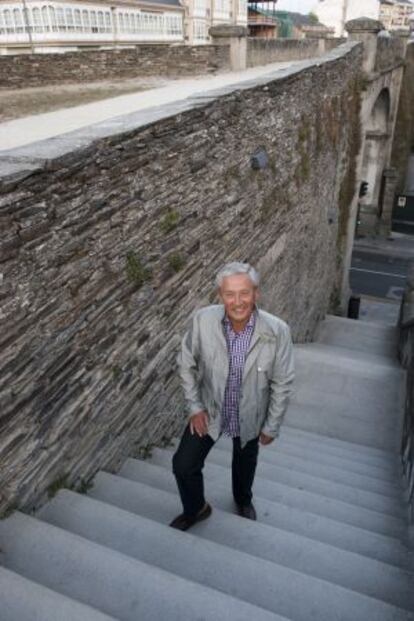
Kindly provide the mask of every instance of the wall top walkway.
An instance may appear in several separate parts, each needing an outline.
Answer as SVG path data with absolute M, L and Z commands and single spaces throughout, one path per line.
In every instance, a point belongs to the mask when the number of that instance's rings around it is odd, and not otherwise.
M 350 53 L 358 43 L 347 42 L 318 58 L 294 62 L 278 63 L 248 69 L 243 71 L 206 77 L 200 79 L 180 80 L 167 87 L 118 97 L 111 99 L 7 122 L 0 125 L 0 180 L 7 182 L 16 181 L 43 167 L 47 161 L 58 158 L 81 148 L 86 148 L 96 140 L 130 131 L 196 107 L 203 106 L 216 99 L 240 90 L 246 90 L 266 85 L 270 81 L 286 79 L 310 68 L 334 61 Z

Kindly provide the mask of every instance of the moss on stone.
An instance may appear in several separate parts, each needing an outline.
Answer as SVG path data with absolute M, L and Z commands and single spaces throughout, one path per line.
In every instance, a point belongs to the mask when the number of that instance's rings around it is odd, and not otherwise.
M 175 271 L 173 272 L 178 272 L 184 267 L 185 263 L 185 258 L 179 253 L 173 253 L 175 254 L 171 254 L 168 258 L 168 263 L 170 267 Z
M 141 259 L 138 257 L 134 251 L 129 251 L 126 256 L 126 269 L 128 280 L 136 286 L 139 287 L 143 285 L 147 281 L 151 278 L 151 270 L 143 266 Z
M 47 490 L 48 498 L 50 499 L 54 497 L 61 489 L 70 489 L 70 486 L 68 482 L 69 476 L 67 473 L 58 477 L 48 486 Z
M 176 228 L 179 222 L 180 217 L 178 212 L 174 210 L 169 210 L 164 216 L 160 224 L 161 231 L 165 234 L 167 234 Z

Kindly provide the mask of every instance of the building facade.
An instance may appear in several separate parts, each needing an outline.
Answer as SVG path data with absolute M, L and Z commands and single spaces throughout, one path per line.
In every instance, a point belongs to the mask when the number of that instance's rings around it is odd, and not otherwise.
M 210 43 L 209 27 L 221 23 L 235 23 L 239 25 L 247 25 L 247 0 L 118 0 L 114 3 L 107 0 L 52 0 L 48 1 L 34 0 L 0 0 L 0 53 L 47 52 L 62 52 L 88 48 L 119 47 L 146 43 L 185 44 L 196 45 Z
M 380 20 L 386 29 L 391 31 L 396 30 L 403 30 L 410 31 L 410 23 L 414 16 L 414 4 L 408 0 L 382 0 L 380 6 Z

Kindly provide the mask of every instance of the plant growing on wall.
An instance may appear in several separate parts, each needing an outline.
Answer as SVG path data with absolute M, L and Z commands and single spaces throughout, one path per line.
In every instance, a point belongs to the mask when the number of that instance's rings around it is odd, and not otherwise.
M 174 210 L 169 210 L 165 215 L 161 221 L 160 226 L 162 232 L 166 234 L 170 232 L 176 228 L 178 224 L 179 220 L 179 213 Z
M 149 280 L 151 276 L 151 272 L 149 268 L 144 267 L 141 260 L 134 251 L 128 251 L 126 257 L 126 269 L 128 280 L 132 283 L 138 287 L 142 286 L 145 282 Z

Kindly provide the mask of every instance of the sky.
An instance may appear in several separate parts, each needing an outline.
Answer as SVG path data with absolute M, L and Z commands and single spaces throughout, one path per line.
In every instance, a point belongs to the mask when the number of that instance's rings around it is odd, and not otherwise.
M 317 3 L 317 0 L 278 0 L 276 4 L 276 10 L 284 10 L 302 13 L 307 14 L 314 8 Z

